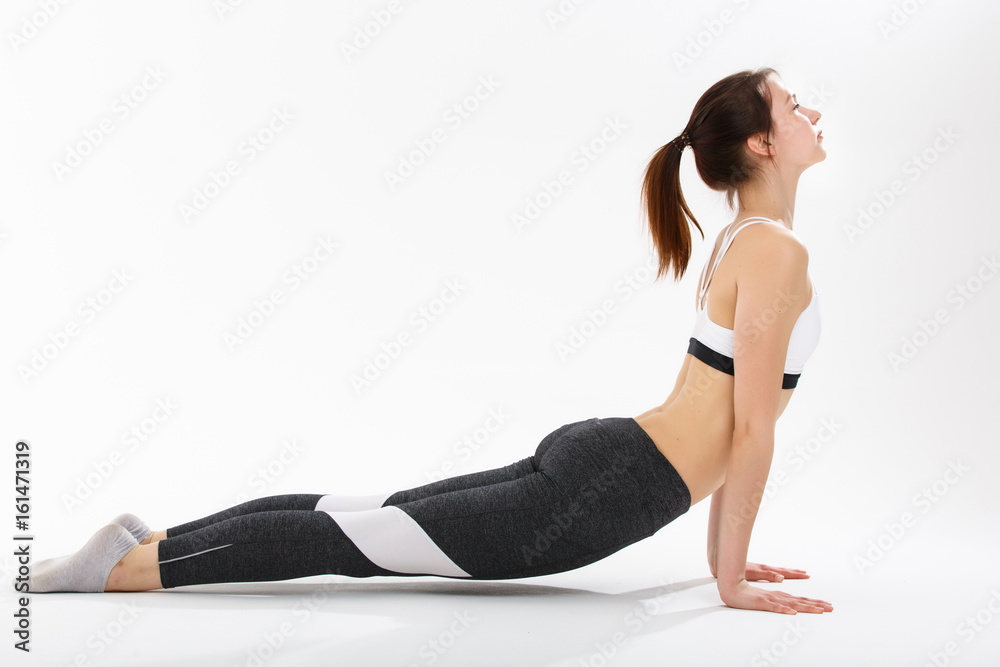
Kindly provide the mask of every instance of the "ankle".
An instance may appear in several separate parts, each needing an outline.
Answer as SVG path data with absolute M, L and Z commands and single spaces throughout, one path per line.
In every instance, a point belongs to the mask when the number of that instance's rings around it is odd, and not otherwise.
M 154 543 L 162 540 L 166 538 L 165 532 L 167 531 L 163 530 L 164 531 L 152 531 L 148 537 L 144 541 L 140 542 L 141 545 L 145 545 Z
M 105 592 L 122 591 L 130 590 L 129 581 L 132 568 L 130 566 L 134 560 L 138 555 L 139 546 L 137 545 L 122 558 L 111 570 L 105 585 Z

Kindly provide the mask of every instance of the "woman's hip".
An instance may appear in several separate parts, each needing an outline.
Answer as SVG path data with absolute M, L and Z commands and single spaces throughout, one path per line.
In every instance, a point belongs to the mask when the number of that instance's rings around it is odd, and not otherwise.
M 575 499 L 580 507 L 608 516 L 637 517 L 644 523 L 651 534 L 690 509 L 690 493 L 682 478 L 639 424 L 631 417 L 594 418 L 563 425 L 544 438 L 535 452 L 535 468 L 546 475 L 564 496 Z

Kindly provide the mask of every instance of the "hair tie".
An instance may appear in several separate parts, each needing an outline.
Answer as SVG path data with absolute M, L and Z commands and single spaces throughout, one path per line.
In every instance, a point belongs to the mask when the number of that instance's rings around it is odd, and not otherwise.
M 681 151 L 687 146 L 691 145 L 690 137 L 687 131 L 685 129 L 674 141 L 678 146 Z

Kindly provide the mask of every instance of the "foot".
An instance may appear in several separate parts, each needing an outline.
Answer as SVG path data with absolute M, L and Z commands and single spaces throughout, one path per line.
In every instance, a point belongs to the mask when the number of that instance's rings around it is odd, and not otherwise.
M 140 544 L 148 544 L 152 536 L 152 532 L 146 523 L 134 514 L 128 513 L 124 513 L 111 520 L 111 524 L 119 524 L 126 528 Z
M 142 545 L 152 544 L 167 538 L 166 537 L 166 531 L 165 530 L 161 531 L 152 531 L 149 536 L 143 541 L 139 543 Z
M 125 557 L 131 551 L 139 547 L 138 542 L 125 527 L 118 524 L 108 524 L 97 531 L 79 551 L 71 555 L 47 559 L 33 565 L 29 580 L 29 591 L 33 593 L 60 592 L 104 592 L 111 572 Z

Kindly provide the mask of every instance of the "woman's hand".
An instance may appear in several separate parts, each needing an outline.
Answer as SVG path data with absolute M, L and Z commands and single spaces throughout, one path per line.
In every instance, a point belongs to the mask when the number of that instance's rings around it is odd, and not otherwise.
M 788 568 L 774 567 L 762 564 L 747 562 L 745 570 L 745 579 L 748 581 L 764 581 L 779 582 L 785 579 L 800 579 L 809 578 L 809 576 L 804 570 Z
M 799 611 L 810 613 L 820 613 L 833 610 L 832 604 L 821 600 L 795 596 L 779 591 L 772 591 L 751 587 L 746 579 L 742 579 L 731 587 L 719 587 L 720 596 L 726 605 L 738 609 L 769 611 L 778 613 L 795 614 Z
M 804 570 L 798 569 L 775 567 L 762 564 L 747 562 L 745 569 L 745 579 L 748 581 L 766 581 L 779 582 L 785 579 L 798 579 L 809 578 L 809 576 Z M 717 570 L 714 557 L 711 554 L 708 559 L 710 572 L 713 577 L 717 577 Z

